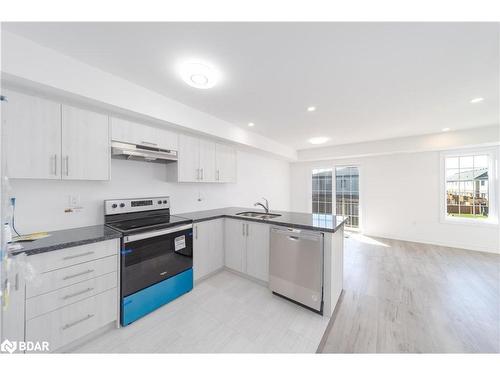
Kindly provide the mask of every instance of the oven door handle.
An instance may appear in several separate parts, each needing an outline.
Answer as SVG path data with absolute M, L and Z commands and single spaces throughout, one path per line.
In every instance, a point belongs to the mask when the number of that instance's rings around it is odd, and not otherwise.
M 173 233 L 182 231 L 190 229 L 192 229 L 193 225 L 191 224 L 185 224 L 187 225 L 177 226 L 161 230 L 153 231 L 149 232 L 141 233 L 134 235 L 125 236 L 123 241 L 125 242 L 123 243 L 128 243 L 144 239 L 160 236 Z

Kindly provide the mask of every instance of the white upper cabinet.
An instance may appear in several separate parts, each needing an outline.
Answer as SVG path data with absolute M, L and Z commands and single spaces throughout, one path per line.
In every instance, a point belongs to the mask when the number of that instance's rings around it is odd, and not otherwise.
M 112 140 L 122 142 L 170 150 L 178 150 L 178 143 L 177 134 L 169 131 L 141 124 L 118 118 L 112 117 L 111 120 L 111 133 Z
M 236 182 L 236 150 L 229 146 L 217 143 L 215 146 L 215 161 L 216 165 L 215 172 L 216 182 L 224 182 L 228 183 L 232 182 Z
M 15 92 L 6 92 L 9 101 L 1 106 L 4 113 L 4 132 L 3 136 L 6 153 L 7 167 L 7 177 L 14 178 L 57 179 L 61 179 L 61 160 L 60 156 L 61 146 L 61 105 L 55 102 Z
M 172 176 L 173 179 L 179 182 L 236 182 L 236 151 L 231 147 L 226 145 L 218 144 L 214 142 L 182 134 L 179 137 L 178 162 Z
M 178 182 L 198 182 L 201 176 L 199 165 L 200 154 L 199 143 L 199 139 L 192 137 L 183 135 L 179 135 L 178 162 L 177 164 Z
M 107 115 L 97 113 L 65 105 L 62 108 L 62 178 L 76 180 L 108 180 L 110 173 L 110 153 L 109 130 L 109 120 Z
M 216 173 L 215 172 L 215 143 L 209 141 L 203 140 L 199 140 L 200 159 L 199 163 L 200 173 L 200 180 L 203 182 L 214 182 Z

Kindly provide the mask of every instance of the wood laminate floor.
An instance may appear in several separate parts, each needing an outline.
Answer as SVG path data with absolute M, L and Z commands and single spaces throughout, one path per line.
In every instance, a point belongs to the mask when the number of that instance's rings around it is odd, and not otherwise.
M 318 351 L 329 353 L 471 353 L 475 352 L 488 353 L 500 351 L 500 255 L 491 254 L 417 243 L 365 237 L 361 235 L 352 235 L 345 241 L 344 288 L 342 299 Z

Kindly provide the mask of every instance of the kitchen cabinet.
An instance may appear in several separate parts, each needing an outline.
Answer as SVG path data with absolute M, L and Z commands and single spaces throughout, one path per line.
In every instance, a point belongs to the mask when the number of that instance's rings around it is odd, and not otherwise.
M 121 142 L 159 148 L 167 150 L 178 150 L 178 137 L 176 133 L 150 126 L 149 126 L 119 118 L 113 117 L 111 119 L 111 137 L 113 141 Z
M 193 259 L 193 265 L 194 279 L 199 280 L 224 267 L 224 239 L 223 235 L 224 231 L 224 219 L 218 219 L 214 220 L 206 221 L 194 224 Z
M 244 272 L 243 256 L 246 246 L 246 226 L 247 222 L 245 221 L 230 219 L 226 219 L 225 226 L 225 240 L 224 244 L 225 252 L 225 266 L 239 272 Z
M 201 181 L 210 182 L 215 182 L 215 162 L 216 158 L 215 153 L 216 150 L 214 142 L 199 139 L 199 164 Z
M 25 297 L 25 279 L 20 262 L 15 258 L 8 259 L 8 266 L 6 266 L 6 283 L 9 285 L 7 294 L 1 297 L 2 305 L 2 320 L 3 324 L 2 337 L 0 337 L 0 341 L 7 339 L 11 341 L 24 341 L 24 333 Z
M 226 219 L 225 228 L 225 265 L 229 268 L 246 274 L 260 280 L 267 282 L 268 278 L 269 250 L 269 225 L 233 219 Z
M 26 260 L 38 276 L 34 280 L 26 280 L 25 291 L 25 299 L 20 303 L 26 311 L 22 314 L 25 330 L 24 334 L 27 341 L 48 341 L 50 345 L 50 351 L 56 351 L 114 322 L 117 324 L 119 316 L 119 283 L 119 240 L 114 239 L 105 241 L 28 256 Z
M 109 130 L 108 116 L 103 114 L 93 112 L 70 106 L 62 105 L 62 146 L 61 150 L 62 164 L 62 178 L 74 180 L 109 180 L 110 176 L 110 153 Z
M 4 112 L 4 131 L 3 135 L 7 165 L 6 175 L 11 178 L 56 179 L 61 179 L 61 104 L 37 97 L 23 94 L 16 92 L 6 91 L 5 94 L 8 98 L 8 102 L 1 107 Z
M 41 98 L 16 92 L 7 92 L 8 103 L 5 107 L 5 137 L 7 168 L 7 176 L 11 178 L 95 180 L 109 180 L 110 167 L 109 126 L 108 116 L 101 114 L 54 102 Z
M 246 273 L 253 277 L 267 282 L 269 279 L 269 258 L 270 230 L 269 225 L 257 223 L 249 223 L 247 228 L 246 259 Z
M 179 135 L 178 162 L 170 165 L 169 179 L 178 182 L 236 182 L 236 151 L 231 147 L 195 137 L 186 135 Z
M 215 147 L 216 181 L 228 183 L 232 182 L 236 182 L 236 150 L 233 148 L 227 145 L 217 143 Z

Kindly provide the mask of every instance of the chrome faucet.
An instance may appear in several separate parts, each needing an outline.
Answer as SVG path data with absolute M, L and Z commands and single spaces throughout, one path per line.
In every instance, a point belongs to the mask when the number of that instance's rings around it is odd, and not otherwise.
M 261 198 L 265 201 L 265 205 L 259 202 L 257 202 L 253 205 L 255 206 L 259 206 L 263 207 L 267 215 L 268 212 L 269 214 L 269 203 L 267 199 L 263 198 Z

